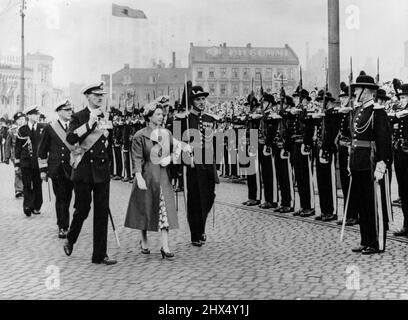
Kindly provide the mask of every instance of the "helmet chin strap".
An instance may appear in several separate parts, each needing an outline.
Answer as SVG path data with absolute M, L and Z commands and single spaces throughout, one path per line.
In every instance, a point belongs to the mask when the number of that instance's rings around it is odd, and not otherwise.
M 357 100 L 358 103 L 362 103 L 360 100 L 363 93 L 365 89 L 366 88 L 362 88 L 361 92 Z

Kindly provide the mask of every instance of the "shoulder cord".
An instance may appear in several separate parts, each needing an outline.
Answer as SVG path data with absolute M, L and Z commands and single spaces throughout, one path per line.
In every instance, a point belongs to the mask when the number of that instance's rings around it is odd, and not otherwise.
M 26 140 L 26 141 L 23 145 L 22 147 L 26 147 L 24 146 L 28 145 L 28 148 L 31 154 L 33 152 L 31 139 L 30 138 L 29 136 L 25 137 L 20 136 L 18 129 L 16 133 L 17 138 L 22 140 Z

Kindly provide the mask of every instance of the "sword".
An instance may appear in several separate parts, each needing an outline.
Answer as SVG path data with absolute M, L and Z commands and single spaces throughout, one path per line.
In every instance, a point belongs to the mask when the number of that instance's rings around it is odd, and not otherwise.
M 215 201 L 214 199 L 213 209 L 212 207 L 213 215 L 213 231 L 215 227 Z
M 51 199 L 50 186 L 48 178 L 47 179 L 48 192 L 49 198 L 49 202 L 51 202 Z
M 340 237 L 340 242 L 344 241 L 343 240 L 345 228 L 347 214 L 349 203 L 349 198 L 350 200 L 352 182 L 352 176 L 350 176 L 350 179 L 348 188 L 346 204 L 344 210 L 342 225 Z
M 116 239 L 117 245 L 119 248 L 120 246 L 120 244 L 118 236 L 116 232 L 115 226 L 113 220 L 110 209 L 109 207 L 108 212 L 111 223 L 114 234 Z
M 375 218 L 377 229 L 377 234 L 379 246 L 380 251 L 384 250 L 384 231 L 383 216 L 381 196 L 381 187 L 379 182 L 378 181 L 374 181 L 375 199 L 375 215 L 376 213 Z

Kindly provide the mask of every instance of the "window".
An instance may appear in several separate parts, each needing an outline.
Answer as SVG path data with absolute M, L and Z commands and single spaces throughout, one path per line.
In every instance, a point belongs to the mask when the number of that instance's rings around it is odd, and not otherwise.
M 293 68 L 289 68 L 288 71 L 288 78 L 289 80 L 293 80 L 294 78 L 294 72 Z
M 237 68 L 233 68 L 232 71 L 232 77 L 236 79 L 239 78 L 239 69 Z
M 243 75 L 244 79 L 248 79 L 250 77 L 249 72 L 249 68 L 244 68 L 243 73 Z
M 261 75 L 261 69 L 260 68 L 256 68 L 255 71 L 255 76 L 258 80 L 260 73 Z
M 221 68 L 220 72 L 221 70 L 221 78 L 226 78 L 227 74 L 227 72 L 226 68 Z
M 227 90 L 226 89 L 226 84 L 221 84 L 220 87 L 220 94 L 222 95 L 226 95 Z
M 202 79 L 203 77 L 203 71 L 202 70 L 198 70 L 197 73 L 197 77 L 198 79 Z
M 239 86 L 237 84 L 233 84 L 235 85 L 232 85 L 232 94 L 234 95 L 238 95 L 239 93 Z
M 123 83 L 124 85 L 128 85 L 131 84 L 131 79 L 130 75 L 124 75 L 123 79 Z
M 42 66 L 40 70 L 41 74 L 41 83 L 47 83 L 48 79 L 47 80 L 48 75 L 48 71 L 46 67 L 44 65 L 43 68 Z
M 210 69 L 209 72 L 209 78 L 215 78 L 215 70 L 214 69 Z
M 20 105 L 20 95 L 17 95 L 16 102 L 17 105 Z
M 215 95 L 216 91 L 215 86 L 215 84 L 210 84 L 209 87 L 209 91 L 210 95 Z

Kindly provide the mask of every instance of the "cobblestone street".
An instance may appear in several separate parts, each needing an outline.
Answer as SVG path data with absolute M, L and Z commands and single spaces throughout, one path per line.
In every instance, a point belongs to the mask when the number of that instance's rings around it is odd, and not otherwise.
M 0 276 L 0 299 L 204 299 L 408 299 L 408 271 L 406 265 L 408 254 L 408 238 L 398 239 L 389 235 L 386 250 L 385 254 L 365 256 L 351 252 L 351 247 L 359 243 L 360 238 L 358 226 L 347 227 L 344 243 L 339 243 L 340 227 L 334 222 L 317 222 L 312 218 L 298 218 L 288 214 L 277 214 L 272 211 L 245 207 L 240 204 L 246 199 L 247 186 L 222 182 L 217 188 L 217 197 L 215 220 L 211 212 L 207 224 L 208 243 L 200 248 L 191 246 L 182 193 L 178 195 L 180 229 L 170 231 L 170 247 L 175 254 L 174 261 L 162 260 L 160 253 L 160 233 L 148 233 L 151 255 L 141 255 L 138 245 L 139 231 L 123 228 L 126 208 L 132 186 L 128 183 L 112 181 L 110 204 L 122 247 L 117 248 L 113 232 L 109 225 L 108 254 L 118 260 L 118 264 L 113 266 L 96 265 L 91 263 L 92 243 L 92 211 L 86 222 L 72 255 L 67 257 L 62 250 L 63 240 L 58 239 L 55 213 L 52 202 L 49 203 L 47 185 L 43 184 L 44 203 L 41 215 L 27 218 L 23 213 L 22 200 L 14 198 L 12 166 L 0 165 L 0 204 L 0 222 L 2 269 Z M 402 214 L 400 208 L 394 208 L 395 222 L 391 224 L 391 230 L 397 230 L 402 224 Z M 57 276 L 59 282 L 49 280 Z M 342 212 L 342 199 L 338 210 Z M 393 185 L 394 194 L 397 188 Z

